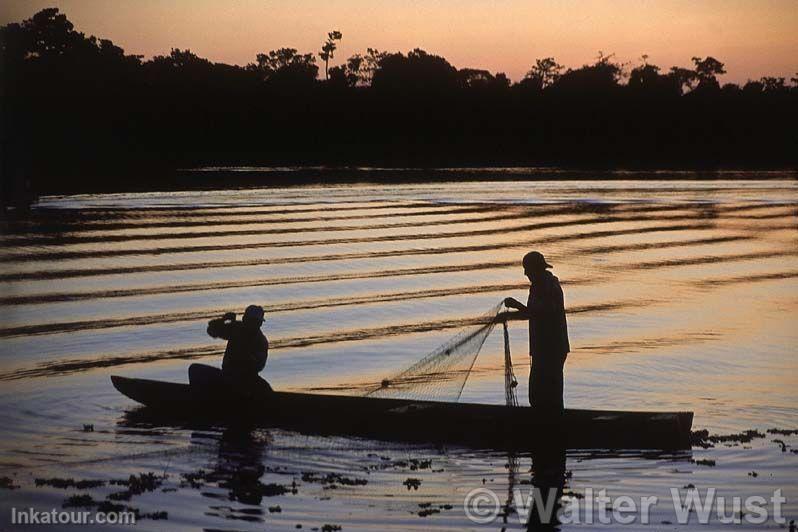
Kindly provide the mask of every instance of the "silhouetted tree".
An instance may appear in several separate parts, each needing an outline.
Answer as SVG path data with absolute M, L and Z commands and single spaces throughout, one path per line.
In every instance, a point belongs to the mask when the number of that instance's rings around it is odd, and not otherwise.
M 787 88 L 784 77 L 762 77 L 760 81 L 762 82 L 763 88 L 765 92 L 785 92 Z
M 259 74 L 263 80 L 273 83 L 303 84 L 307 85 L 316 80 L 318 73 L 318 68 L 315 64 L 315 57 L 311 53 L 301 54 L 294 48 L 282 48 L 265 53 L 257 54 L 255 64 L 250 64 L 247 68 Z
M 330 69 L 330 80 L 334 85 L 353 87 L 357 86 L 364 87 L 370 86 L 373 74 L 379 66 L 379 62 L 386 54 L 375 49 L 368 48 L 366 54 L 356 54 L 347 59 L 344 65 L 337 66 Z
M 721 91 L 726 95 L 730 96 L 739 94 L 742 90 L 740 86 L 734 83 L 726 83 L 721 87 Z
M 195 81 L 212 71 L 213 67 L 212 63 L 206 59 L 201 58 L 187 49 L 181 50 L 176 48 L 171 50 L 168 56 L 157 55 L 144 64 L 146 75 L 153 80 L 176 80 Z
M 695 71 L 700 81 L 711 80 L 716 80 L 717 76 L 727 73 L 723 63 L 708 55 L 706 58 L 697 57 L 693 57 L 692 60 L 695 65 Z
M 464 68 L 459 70 L 457 73 L 460 86 L 465 89 L 473 89 L 480 90 L 509 88 L 510 82 L 504 73 L 499 73 L 495 76 L 488 71 L 479 69 Z
M 359 84 L 366 86 L 371 86 L 374 74 L 379 67 L 381 61 L 389 54 L 374 48 L 367 48 L 367 52 L 363 57 L 358 70 Z
M 107 40 L 81 34 L 58 9 L 48 8 L 26 20 L 0 27 L 3 75 L 2 149 L 0 171 L 23 185 L 3 184 L 1 191 L 28 190 L 26 174 L 40 175 L 39 188 L 50 191 L 92 190 L 124 184 L 144 188 L 164 185 L 156 168 L 175 168 L 206 164 L 348 164 L 417 165 L 452 164 L 735 165 L 792 165 L 797 164 L 795 124 L 798 119 L 798 74 L 788 88 L 784 78 L 773 77 L 720 87 L 716 78 L 725 72 L 723 63 L 712 57 L 694 57 L 694 68 L 661 69 L 644 58 L 624 82 L 624 65 L 601 53 L 594 63 L 566 70 L 552 58 L 538 59 L 526 78 L 513 85 L 504 74 L 473 68 L 456 69 L 444 58 L 419 49 L 389 54 L 370 48 L 337 66 L 328 66 L 335 48 L 323 50 L 327 83 L 318 82 L 317 56 L 286 47 L 257 55 L 254 62 L 243 67 L 212 62 L 181 48 L 145 61 Z M 104 178 L 110 169 L 136 176 L 113 184 Z M 335 135 L 322 134 L 334 123 Z M 340 41 L 332 31 L 329 37 L 333 45 Z
M 351 88 L 356 86 L 358 80 L 357 75 L 347 68 L 347 64 L 329 68 L 328 81 L 331 86 L 347 87 Z M 352 59 L 351 57 L 347 62 Z
M 673 66 L 670 70 L 668 75 L 673 83 L 674 87 L 678 90 L 679 94 L 683 94 L 686 90 L 693 90 L 698 79 L 696 72 L 692 70 L 680 67 Z
M 61 74 L 73 73 L 82 75 L 87 69 L 100 67 L 117 71 L 123 68 L 134 69 L 140 65 L 142 56 L 124 55 L 124 51 L 109 40 L 97 38 L 93 36 L 87 37 L 82 33 L 75 31 L 72 23 L 56 8 L 48 8 L 37 13 L 30 19 L 24 21 L 20 24 L 14 23 L 0 28 L 0 41 L 2 45 L 4 63 L 10 73 L 12 67 L 19 67 L 24 60 L 30 65 L 57 67 L 68 67 L 68 71 Z
M 556 62 L 553 56 L 541 59 L 537 59 L 535 64 L 525 76 L 524 81 L 541 90 L 557 82 L 564 67 Z
M 694 70 L 698 81 L 698 85 L 695 91 L 705 92 L 711 90 L 718 90 L 720 87 L 717 76 L 727 73 L 723 63 L 708 55 L 706 58 L 696 57 L 691 58 L 695 66 Z
M 647 55 L 641 58 L 644 63 L 630 70 L 627 86 L 632 94 L 641 95 L 651 98 L 671 98 L 681 96 L 685 85 L 689 86 L 693 78 L 693 73 L 685 69 L 679 69 L 675 67 L 667 74 L 661 74 L 660 66 L 647 63 Z
M 374 73 L 379 67 L 379 62 L 388 54 L 372 48 L 367 48 L 366 54 L 355 54 L 348 59 L 344 65 L 330 69 L 331 81 L 334 76 L 337 85 L 345 85 L 351 87 L 357 86 L 364 87 L 370 86 Z
M 378 67 L 373 75 L 372 86 L 378 90 L 400 90 L 420 92 L 441 91 L 450 90 L 457 87 L 457 70 L 443 58 L 426 52 L 420 49 L 415 49 L 405 56 L 401 53 L 387 54 L 379 60 Z
M 659 74 L 660 68 L 655 65 L 645 64 L 632 69 L 630 73 L 629 79 L 627 84 L 629 88 L 640 90 L 658 90 L 663 80 L 662 79 L 666 77 Z
M 589 95 L 594 94 L 605 94 L 618 88 L 623 72 L 623 65 L 612 61 L 613 55 L 605 55 L 600 51 L 597 60 L 593 65 L 585 65 L 577 69 L 569 69 L 552 84 L 552 89 L 562 93 Z
M 47 8 L 35 14 L 32 18 L 25 21 L 21 24 L 10 24 L 4 28 L 4 41 L 18 46 L 17 50 L 24 52 L 26 58 L 32 58 L 45 59 L 82 51 L 88 49 L 91 43 L 87 41 L 84 34 L 74 31 L 74 25 L 56 8 Z
M 334 57 L 334 52 L 337 48 L 336 41 L 340 41 L 342 38 L 342 32 L 335 30 L 328 33 L 328 38 L 323 44 L 322 48 L 318 56 L 325 62 L 325 79 L 329 80 L 329 60 Z
M 743 92 L 749 95 L 757 94 L 762 93 L 764 89 L 764 85 L 760 81 L 756 80 L 748 80 L 745 84 L 742 89 Z

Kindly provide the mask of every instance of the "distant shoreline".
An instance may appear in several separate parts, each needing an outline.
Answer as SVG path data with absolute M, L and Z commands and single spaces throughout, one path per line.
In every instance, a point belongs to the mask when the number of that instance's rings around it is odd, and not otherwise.
M 5 204 L 23 206 L 34 202 L 37 197 L 57 195 L 167 192 L 185 190 L 219 190 L 235 188 L 257 188 L 359 184 L 386 184 L 439 183 L 491 181 L 683 181 L 798 180 L 798 168 L 742 169 L 710 169 L 704 168 L 642 169 L 636 168 L 618 169 L 542 166 L 489 166 L 409 168 L 357 166 L 317 166 L 283 165 L 279 166 L 210 166 L 177 169 L 153 168 L 128 168 L 103 172 L 91 171 L 87 172 L 100 177 L 87 183 L 73 178 L 66 172 L 56 178 L 34 179 L 28 193 L 17 196 L 9 195 Z M 17 191 L 25 189 L 16 184 Z
M 106 178 L 102 183 L 94 182 L 92 187 L 82 187 L 68 179 L 61 180 L 47 179 L 47 186 L 37 189 L 34 181 L 34 189 L 39 196 L 108 193 L 164 192 L 182 190 L 212 190 L 216 189 L 358 184 L 375 183 L 382 184 L 467 182 L 488 181 L 604 181 L 649 180 L 685 181 L 696 180 L 755 180 L 798 179 L 798 168 L 756 169 L 612 169 L 548 167 L 544 166 L 424 167 L 402 168 L 392 167 L 342 166 L 286 166 L 209 166 L 192 168 L 143 170 L 127 169 L 116 174 L 107 171 Z
M 501 72 L 455 67 L 445 58 L 417 47 L 405 52 L 381 52 L 371 47 L 330 69 L 326 55 L 322 72 L 314 54 L 284 47 L 260 53 L 246 67 L 216 63 L 185 49 L 173 48 L 169 53 L 144 60 L 107 40 L 83 34 L 58 8 L 46 8 L 24 21 L 0 26 L 0 36 L 6 39 L 4 62 L 7 72 L 1 151 L 2 199 L 23 204 L 40 194 L 244 186 L 279 186 L 315 183 L 438 181 L 452 179 L 453 172 L 440 167 L 510 167 L 476 172 L 460 168 L 456 179 L 627 179 L 634 170 L 650 172 L 662 168 L 699 171 L 688 178 L 716 179 L 716 170 L 798 168 L 796 124 L 798 117 L 798 78 L 768 76 L 742 84 L 724 83 L 725 62 L 696 50 L 691 67 L 648 63 L 623 64 L 601 51 L 593 63 L 568 68 L 553 57 L 531 58 L 529 74 L 515 83 Z M 276 172 L 221 169 L 214 172 L 175 172 L 175 168 L 242 165 L 302 165 L 300 169 Z M 335 30 L 324 44 L 332 49 L 342 36 Z M 354 172 L 356 165 L 385 166 Z

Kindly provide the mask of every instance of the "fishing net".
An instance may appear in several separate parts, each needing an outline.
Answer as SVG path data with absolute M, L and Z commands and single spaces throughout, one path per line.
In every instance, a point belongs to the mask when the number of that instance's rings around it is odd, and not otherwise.
M 474 321 L 474 325 L 465 329 L 418 361 L 392 377 L 384 379 L 378 386 L 364 394 L 371 397 L 412 399 L 417 400 L 458 401 L 478 355 L 485 342 L 497 323 L 497 315 L 506 308 L 502 302 Z M 505 322 L 505 394 L 508 405 L 517 405 L 517 400 L 510 401 L 515 395 L 515 385 L 508 391 L 508 376 L 515 383 L 509 352 L 509 340 Z
M 518 406 L 516 390 L 518 383 L 514 374 L 510 349 L 509 337 L 509 333 L 507 321 L 503 321 L 504 354 L 505 390 L 505 404 L 508 406 Z

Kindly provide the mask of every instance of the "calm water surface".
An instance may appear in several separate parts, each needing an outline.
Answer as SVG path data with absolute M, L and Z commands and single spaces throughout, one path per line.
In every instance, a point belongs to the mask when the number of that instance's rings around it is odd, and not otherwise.
M 565 287 L 572 347 L 566 368 L 566 407 L 695 411 L 695 427 L 723 434 L 749 429 L 798 429 L 798 327 L 798 183 L 785 174 L 784 179 L 733 181 L 490 182 L 343 186 L 45 197 L 26 218 L 5 224 L 0 273 L 0 381 L 0 473 L 21 488 L 0 491 L 4 516 L 12 506 L 59 507 L 66 497 L 85 491 L 36 486 L 33 479 L 53 476 L 109 480 L 147 471 L 167 475 L 163 485 L 128 502 L 146 512 L 168 511 L 168 521 L 141 520 L 137 528 L 294 529 L 336 524 L 345 529 L 502 528 L 502 522 L 480 527 L 465 519 L 462 496 L 485 482 L 503 493 L 529 476 L 529 456 L 508 469 L 507 455 L 458 449 L 399 448 L 373 442 L 317 439 L 276 431 L 258 431 L 242 436 L 215 427 L 185 428 L 137 425 L 124 415 L 135 406 L 110 387 L 109 374 L 185 381 L 188 362 L 217 363 L 225 346 L 204 334 L 207 319 L 257 303 L 268 309 L 265 330 L 272 346 L 265 374 L 276 389 L 355 393 L 416 360 L 455 334 L 463 320 L 481 315 L 506 296 L 527 297 L 519 258 L 531 248 L 543 251 Z M 773 438 L 798 447 L 796 435 L 768 435 L 745 446 L 698 449 L 681 457 L 568 455 L 572 502 L 589 487 L 608 487 L 617 493 L 668 496 L 667 487 L 714 486 L 732 493 L 768 494 L 780 486 L 788 498 L 786 513 L 798 518 L 798 454 L 782 451 Z M 504 402 L 501 334 L 496 332 L 487 342 L 464 392 L 463 401 Z M 263 465 L 262 483 L 298 484 L 297 492 L 255 500 L 239 497 L 229 483 L 230 472 Z M 528 370 L 526 328 L 516 323 L 511 330 L 514 365 L 522 383 Z M 319 482 L 311 473 L 340 472 L 368 481 L 356 486 Z M 200 470 L 219 473 L 200 487 L 181 485 L 182 475 Z M 409 476 L 423 480 L 417 491 L 402 485 Z M 714 469 L 689 461 L 707 457 L 717 460 Z M 665 509 L 651 522 L 675 521 Z M 411 459 L 431 460 L 431 467 L 414 468 Z M 441 511 L 424 517 L 418 512 L 431 507 Z M 111 489 L 91 492 L 100 501 Z M 521 527 L 510 515 L 507 528 Z

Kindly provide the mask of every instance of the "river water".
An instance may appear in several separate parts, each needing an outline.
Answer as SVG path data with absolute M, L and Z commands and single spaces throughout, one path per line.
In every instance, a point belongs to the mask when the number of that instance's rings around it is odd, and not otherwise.
M 566 293 L 572 350 L 566 366 L 566 408 L 694 411 L 694 428 L 724 435 L 757 428 L 763 436 L 676 455 L 567 453 L 566 506 L 583 504 L 588 490 L 605 488 L 613 495 L 659 497 L 651 522 L 659 529 L 700 527 L 696 518 L 681 526 L 670 504 L 670 488 L 714 488 L 730 497 L 784 493 L 787 522 L 798 517 L 798 436 L 798 376 L 796 311 L 798 307 L 798 184 L 791 174 L 750 174 L 747 180 L 636 180 L 375 184 L 43 197 L 27 216 L 4 223 L 0 294 L 3 322 L 0 326 L 0 478 L 0 528 L 11 527 L 11 508 L 59 509 L 71 495 L 89 495 L 99 502 L 117 490 L 107 481 L 145 473 L 157 474 L 159 486 L 121 502 L 144 513 L 167 512 L 166 519 L 141 518 L 136 529 L 313 529 L 373 530 L 526 528 L 516 512 L 485 525 L 469 519 L 462 500 L 475 488 L 489 487 L 505 501 L 509 487 L 528 487 L 531 457 L 455 448 L 406 447 L 358 440 L 314 438 L 271 429 L 233 435 L 222 427 L 182 427 L 137 423 L 125 414 L 136 406 L 111 388 L 110 374 L 186 382 L 186 366 L 194 360 L 218 365 L 224 345 L 204 334 L 207 319 L 257 303 L 268 310 L 264 330 L 272 344 L 265 375 L 276 389 L 355 394 L 412 363 L 457 333 L 464 320 L 482 315 L 507 295 L 525 301 L 527 289 L 519 259 L 532 248 L 544 252 Z M 487 342 L 465 387 L 462 401 L 497 403 L 504 402 L 502 334 L 495 332 Z M 511 326 L 512 361 L 522 384 L 528 370 L 526 326 Z M 255 483 L 289 486 L 288 493 L 252 496 L 236 474 L 250 471 Z M 104 481 L 98 488 L 56 487 L 35 480 L 56 477 Z M 562 529 L 617 527 L 582 521 Z M 526 403 L 526 385 L 521 385 L 518 400 Z M 743 519 L 740 528 L 762 528 Z M 780 527 L 771 517 L 761 526 Z

